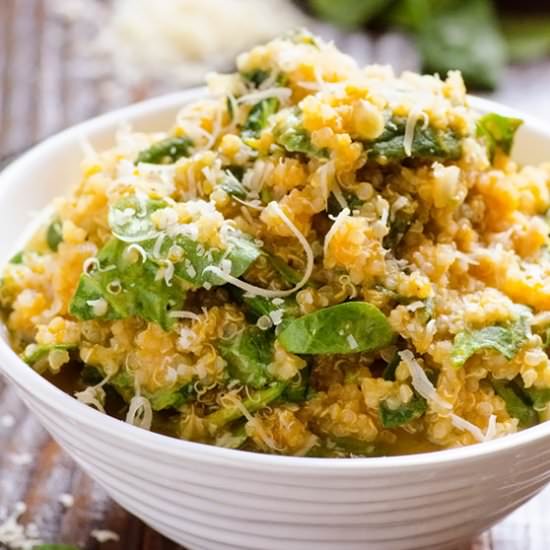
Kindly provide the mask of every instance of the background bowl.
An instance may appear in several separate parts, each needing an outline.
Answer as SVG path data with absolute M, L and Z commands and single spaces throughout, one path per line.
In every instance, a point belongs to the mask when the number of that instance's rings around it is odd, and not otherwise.
M 550 422 L 492 442 L 460 449 L 402 457 L 351 459 L 319 459 L 271 456 L 235 451 L 181 441 L 138 429 L 86 407 L 42 378 L 15 355 L 4 336 L 0 341 L 0 368 L 16 386 L 21 397 L 55 439 L 117 502 L 163 534 L 190 549 L 227 550 L 233 549 L 272 550 L 433 549 L 453 548 L 492 525 L 542 489 L 550 479 Z M 172 125 L 176 111 L 183 105 L 204 95 L 204 90 L 197 89 L 144 102 L 94 119 L 50 138 L 16 161 L 0 175 L 0 265 L 5 264 L 21 244 L 23 231 L 36 213 L 78 180 L 82 137 L 86 137 L 97 149 L 111 146 L 117 126 L 128 121 L 137 129 L 146 131 L 163 130 Z M 531 119 L 519 130 L 513 156 L 523 163 L 550 160 L 550 133 Z M 472 105 L 481 112 L 493 111 L 519 116 L 507 108 L 472 97 Z

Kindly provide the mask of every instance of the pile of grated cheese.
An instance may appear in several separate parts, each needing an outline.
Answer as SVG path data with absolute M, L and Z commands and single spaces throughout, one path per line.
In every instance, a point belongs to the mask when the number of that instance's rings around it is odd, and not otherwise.
M 196 84 L 203 81 L 207 72 L 231 67 L 236 54 L 290 29 L 308 25 L 308 18 L 288 0 L 154 0 L 114 0 L 110 10 L 97 0 L 62 0 L 56 8 L 57 14 L 71 20 L 84 20 L 95 29 L 97 39 L 93 50 L 97 53 L 103 53 L 112 65 L 114 75 L 121 83 L 137 83 L 145 80 L 160 81 L 169 81 L 174 85 Z

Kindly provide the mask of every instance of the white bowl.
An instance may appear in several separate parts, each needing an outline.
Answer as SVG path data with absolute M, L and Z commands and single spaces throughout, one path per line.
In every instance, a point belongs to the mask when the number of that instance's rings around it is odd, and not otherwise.
M 454 547 L 494 524 L 543 488 L 550 478 L 550 422 L 502 439 L 459 449 L 400 457 L 352 459 L 318 459 L 262 455 L 186 442 L 141 430 L 88 408 L 46 381 L 18 358 L 5 339 L 0 339 L 0 368 L 17 387 L 19 395 L 58 442 L 117 502 L 164 535 L 191 549 L 315 550 L 390 549 L 403 550 Z M 80 137 L 85 136 L 98 148 L 110 147 L 117 126 L 125 121 L 142 130 L 160 130 L 171 126 L 178 107 L 205 94 L 199 89 L 144 102 L 100 117 L 52 137 L 16 161 L 0 175 L 0 265 L 4 265 L 20 243 L 22 229 L 28 225 L 31 216 L 78 179 L 81 154 Z M 550 131 L 538 126 L 536 121 L 528 121 L 518 134 L 514 156 L 523 163 L 550 160 Z M 471 102 L 478 110 L 515 114 L 508 109 L 474 97 Z

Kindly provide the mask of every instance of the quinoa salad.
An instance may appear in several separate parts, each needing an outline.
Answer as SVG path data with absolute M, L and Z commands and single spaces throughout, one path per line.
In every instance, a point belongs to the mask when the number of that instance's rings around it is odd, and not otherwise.
M 481 115 L 470 108 L 461 75 L 394 74 L 388 66 L 359 67 L 354 60 L 306 31 L 296 31 L 239 55 L 235 74 L 211 74 L 204 99 L 183 106 L 167 132 L 146 134 L 121 127 L 112 150 L 85 149 L 80 180 L 67 196 L 55 200 L 40 230 L 3 270 L 0 301 L 13 347 L 28 365 L 81 402 L 140 427 L 187 440 L 255 452 L 314 457 L 384 456 L 459 447 L 502 437 L 546 420 L 550 415 L 550 256 L 549 251 L 550 165 L 520 166 L 509 157 L 519 120 L 492 113 Z

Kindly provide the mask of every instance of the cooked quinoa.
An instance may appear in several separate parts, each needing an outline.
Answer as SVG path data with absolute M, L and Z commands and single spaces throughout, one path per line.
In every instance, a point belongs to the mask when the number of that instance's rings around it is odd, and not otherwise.
M 519 121 L 492 113 L 481 116 L 470 108 L 460 73 L 452 72 L 445 78 L 406 72 L 397 77 L 388 66 L 361 67 L 331 45 L 301 30 L 239 55 L 236 73 L 209 77 L 210 96 L 183 107 L 166 133 L 144 134 L 121 129 L 114 149 L 85 154 L 80 181 L 67 197 L 55 199 L 51 216 L 29 244 L 5 267 L 0 298 L 13 345 L 29 365 L 84 403 L 142 427 L 192 441 L 259 452 L 322 457 L 380 456 L 457 447 L 500 437 L 548 419 L 550 408 L 550 265 L 547 212 L 550 207 L 550 165 L 520 166 L 508 157 Z

